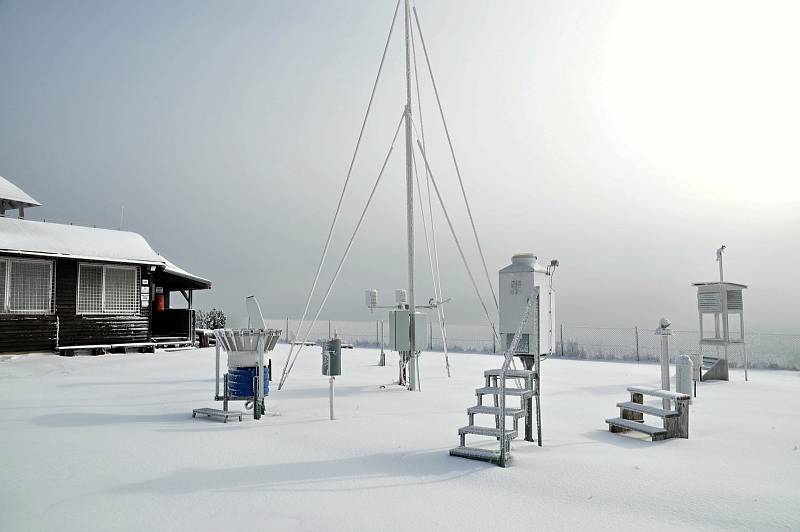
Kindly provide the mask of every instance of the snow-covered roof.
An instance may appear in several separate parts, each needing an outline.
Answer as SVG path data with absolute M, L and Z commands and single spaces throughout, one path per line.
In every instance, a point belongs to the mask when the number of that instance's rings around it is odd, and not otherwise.
M 11 208 L 40 206 L 41 204 L 18 187 L 1 176 L 0 177 L 0 203 L 6 202 L 13 207 Z
M 210 288 L 211 284 L 210 280 L 194 275 L 179 267 L 167 259 L 161 256 L 165 264 L 165 272 L 170 273 L 177 276 L 193 280 L 206 285 Z
M 0 252 L 37 256 L 56 257 L 65 257 L 86 260 L 92 260 L 162 266 L 165 272 L 211 286 L 210 281 L 192 274 L 175 265 L 154 251 L 142 236 L 134 232 L 43 222 L 16 218 L 0 217 Z
M 698 287 L 702 286 L 725 285 L 730 287 L 746 289 L 747 285 L 742 284 L 738 283 L 728 282 L 710 281 L 712 282 L 702 282 L 692 283 L 692 286 L 696 286 Z

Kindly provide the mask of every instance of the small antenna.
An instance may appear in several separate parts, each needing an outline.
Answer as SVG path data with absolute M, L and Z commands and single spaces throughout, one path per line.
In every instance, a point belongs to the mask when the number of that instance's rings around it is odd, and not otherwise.
M 119 229 L 121 230 L 123 229 L 124 219 L 124 212 L 125 208 L 123 204 L 121 207 L 121 213 L 120 218 Z
M 723 244 L 721 247 L 716 250 L 716 259 L 719 263 L 719 273 L 720 283 L 724 282 L 723 271 L 723 254 L 727 247 Z

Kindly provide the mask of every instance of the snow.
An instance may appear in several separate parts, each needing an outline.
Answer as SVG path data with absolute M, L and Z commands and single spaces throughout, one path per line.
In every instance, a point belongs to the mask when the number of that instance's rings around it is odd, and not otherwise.
M 154 251 L 142 236 L 133 232 L 44 222 L 14 218 L 0 217 L 0 252 L 51 257 L 67 257 L 79 259 L 154 265 L 164 266 L 165 272 L 211 285 L 208 280 L 190 273 L 174 264 Z
M 619 415 L 615 403 L 628 399 L 627 385 L 659 386 L 657 365 L 551 359 L 543 363 L 543 448 L 517 439 L 512 443 L 514 463 L 508 468 L 448 456 L 448 449 L 458 444 L 457 428 L 466 424 L 465 408 L 475 403 L 474 389 L 482 384 L 482 370 L 498 366 L 498 356 L 451 354 L 454 378 L 447 380 L 441 354 L 422 355 L 422 393 L 413 393 L 388 385 L 395 377 L 394 354 L 387 353 L 387 367 L 377 367 L 375 349 L 357 349 L 343 353 L 343 375 L 336 379 L 336 421 L 328 421 L 328 380 L 321 375 L 318 349 L 305 349 L 283 391 L 272 390 L 268 400 L 269 417 L 227 423 L 191 417 L 192 408 L 213 407 L 214 348 L 190 351 L 66 358 L 49 355 L 0 356 L 1 441 L 0 530 L 134 530 L 455 530 L 653 529 L 657 530 L 796 529 L 800 527 L 800 423 L 796 400 L 800 386 L 800 372 L 752 370 L 749 384 L 734 370 L 731 382 L 702 383 L 690 414 L 690 439 L 654 442 L 608 432 L 603 419 Z M 277 346 L 273 366 L 282 366 L 288 346 Z
M 11 218 L 0 218 L 0 251 L 17 252 L 39 255 L 64 256 L 82 259 L 164 265 L 164 260 L 150 246 L 141 235 L 132 232 Z
M 8 200 L 11 202 L 25 206 L 40 206 L 41 204 L 17 186 L 1 176 L 0 177 L 0 200 Z

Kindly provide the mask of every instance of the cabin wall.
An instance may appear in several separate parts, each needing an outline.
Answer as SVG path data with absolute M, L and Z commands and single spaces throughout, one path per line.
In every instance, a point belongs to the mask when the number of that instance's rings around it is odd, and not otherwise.
M 77 315 L 76 310 L 77 304 L 78 260 L 62 259 L 58 261 L 56 280 L 56 313 L 59 319 L 59 346 L 145 342 L 149 340 L 149 317 L 150 307 L 141 307 L 139 315 Z M 148 279 L 147 267 L 139 266 L 141 279 Z
M 55 350 L 58 346 L 148 342 L 151 336 L 150 325 L 150 305 L 140 308 L 140 315 L 80 315 L 76 314 L 78 267 L 79 261 L 71 259 L 55 259 L 55 314 L 39 315 L 0 314 L 0 353 L 12 353 Z M 151 277 L 148 266 L 139 266 L 141 279 L 150 281 Z
M 52 314 L 7 314 L 0 311 L 0 353 L 15 353 L 37 351 L 48 351 L 54 349 L 57 328 L 56 323 L 56 316 Z M 0 254 L 0 258 L 16 258 L 16 256 L 8 254 Z M 57 275 L 57 264 L 55 264 L 55 274 Z M 0 302 L 0 310 L 2 310 L 2 302 Z M 6 282 L 3 278 L 0 282 Z
M 0 313 L 0 353 L 15 353 L 37 351 L 49 351 L 55 349 L 56 319 L 54 315 L 9 315 Z

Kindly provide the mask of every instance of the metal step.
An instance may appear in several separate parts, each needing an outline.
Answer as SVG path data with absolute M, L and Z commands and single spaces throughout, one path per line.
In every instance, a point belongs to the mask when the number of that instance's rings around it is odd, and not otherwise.
M 457 447 L 449 450 L 449 455 L 454 456 L 484 461 L 493 463 L 504 466 L 510 461 L 511 457 L 510 453 L 506 453 L 505 460 L 506 463 L 501 463 L 500 459 L 501 455 L 499 451 L 465 446 L 466 447 Z
M 606 423 L 608 423 L 612 432 L 619 432 L 619 429 L 626 430 L 631 430 L 643 433 L 649 435 L 654 440 L 666 439 L 667 431 L 662 427 L 656 427 L 633 421 L 627 420 L 620 418 L 612 418 L 606 419 Z
M 470 434 L 494 437 L 501 437 L 500 429 L 493 427 L 486 427 L 471 425 L 466 426 L 458 429 L 459 435 L 466 434 Z M 506 438 L 513 439 L 517 437 L 517 431 L 513 429 L 505 429 Z
M 536 373 L 534 370 L 514 369 L 508 369 L 504 371 L 507 378 L 526 378 L 534 376 L 535 377 Z M 503 369 L 491 369 L 485 371 L 484 374 L 485 377 L 494 376 L 499 376 L 503 373 Z
M 534 392 L 528 389 L 506 387 L 505 394 L 508 396 L 518 396 L 524 398 L 529 398 L 533 396 Z M 476 395 L 500 395 L 501 389 L 498 387 L 485 387 L 476 389 Z
M 655 416 L 663 418 L 668 417 L 679 416 L 678 412 L 672 410 L 668 410 L 648 405 L 627 401 L 629 402 L 623 402 L 617 403 L 617 407 L 627 410 Z
M 466 410 L 468 414 L 487 414 L 496 416 L 500 414 L 500 408 L 498 407 L 483 405 L 476 406 L 470 407 Z M 505 407 L 505 415 L 512 417 L 523 417 L 525 413 L 524 409 Z

